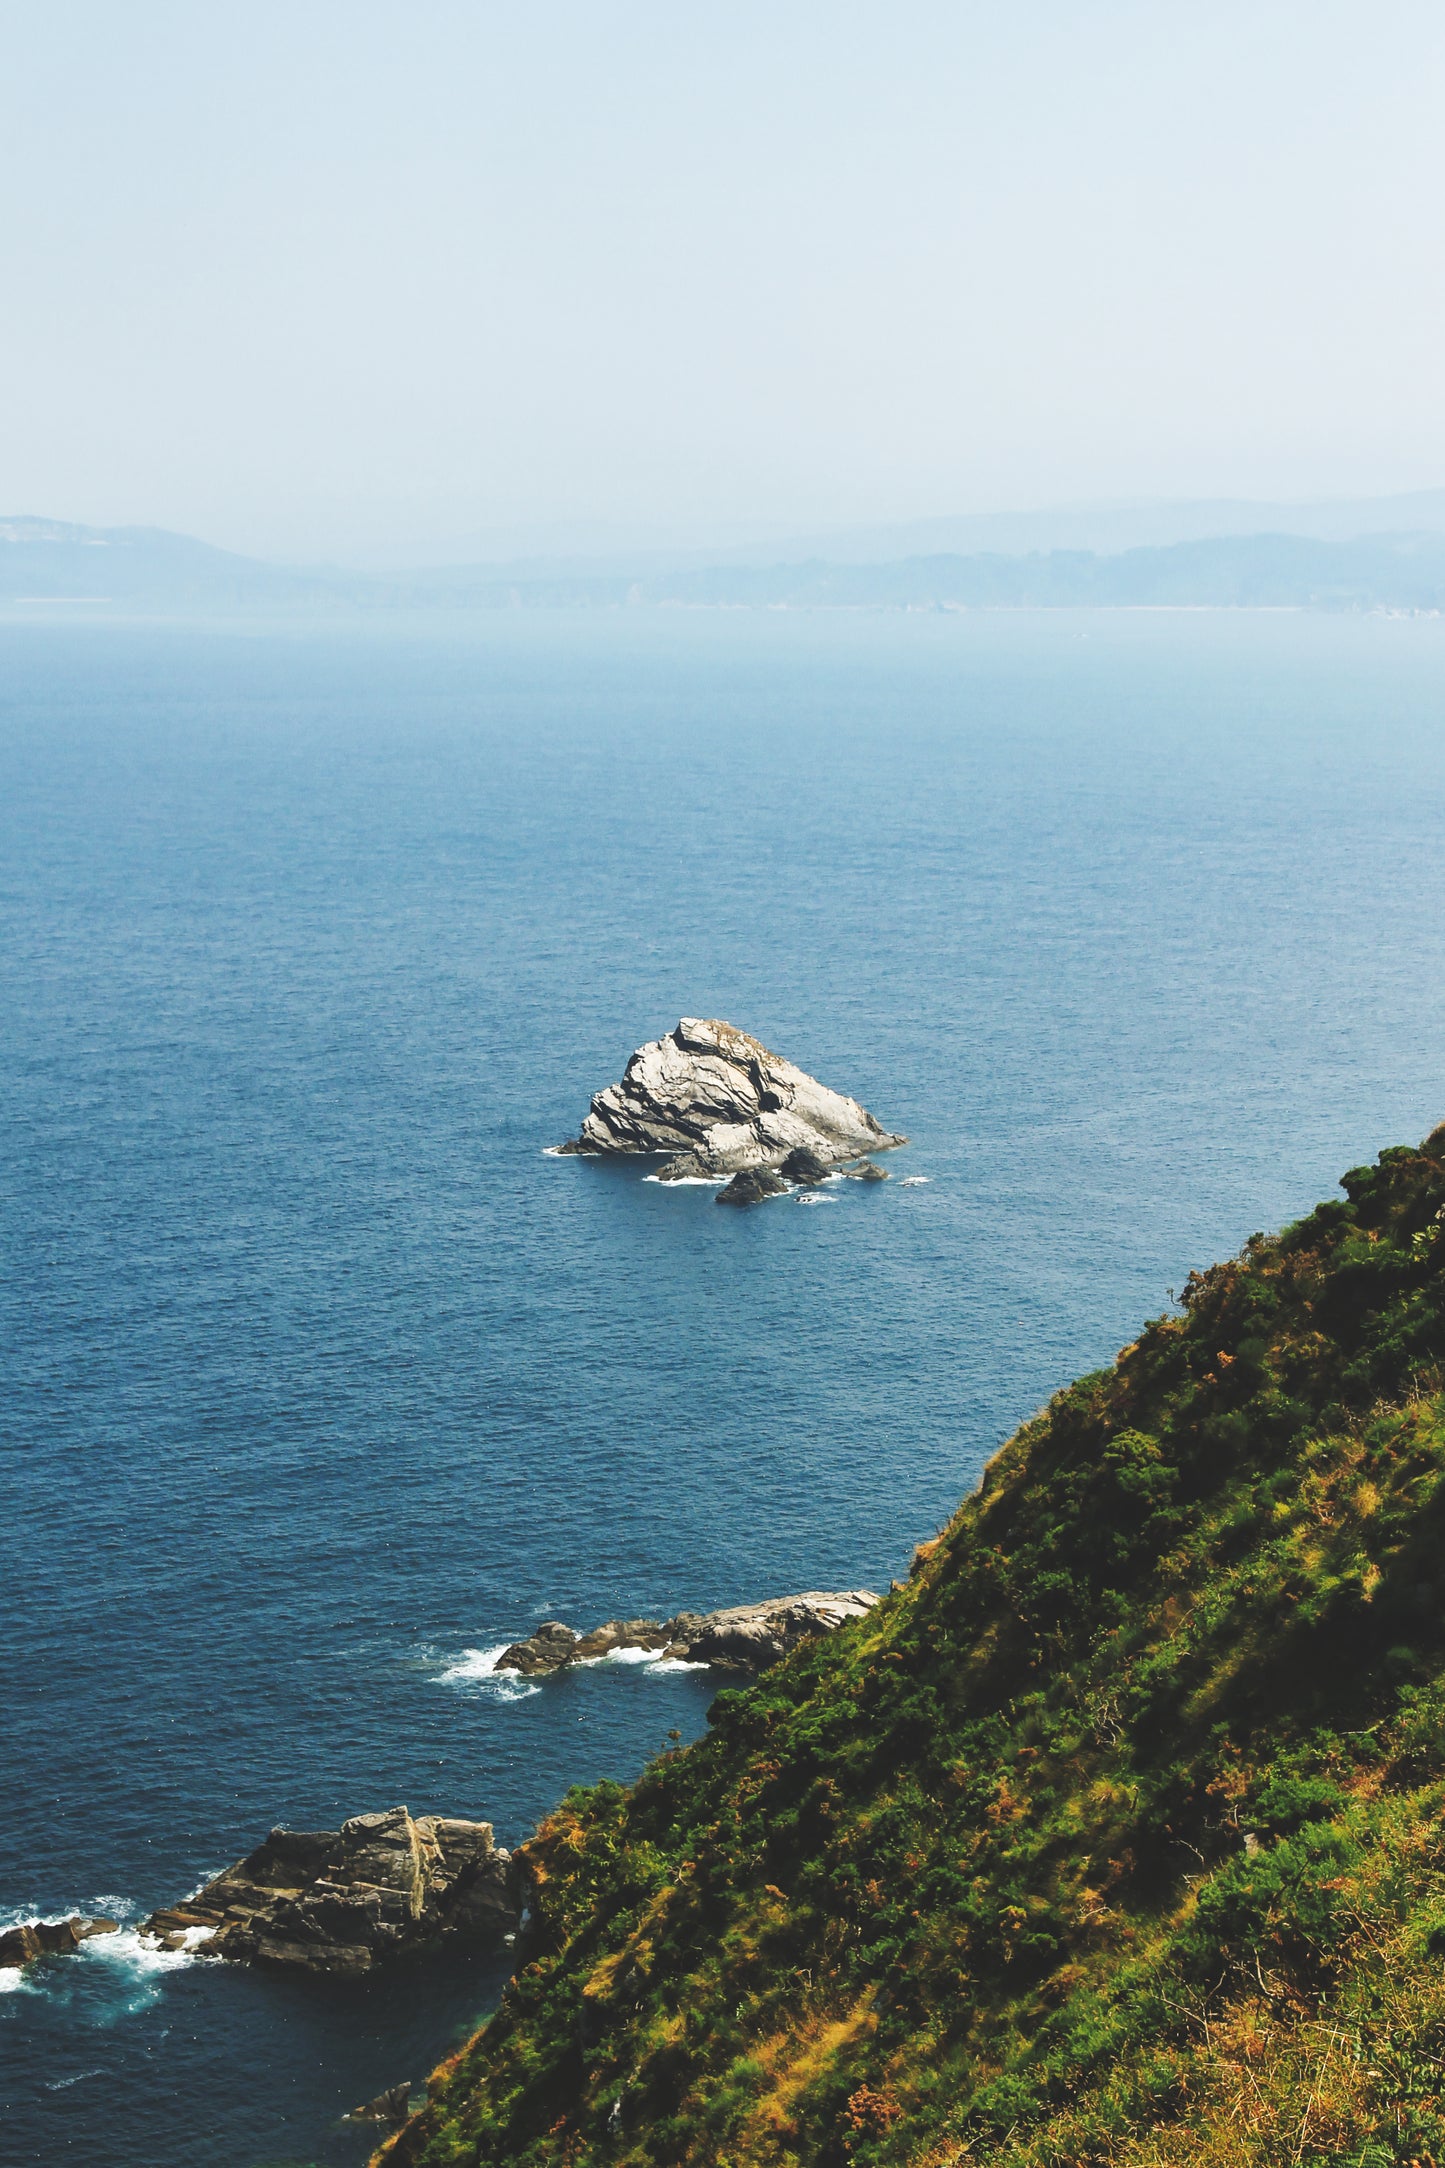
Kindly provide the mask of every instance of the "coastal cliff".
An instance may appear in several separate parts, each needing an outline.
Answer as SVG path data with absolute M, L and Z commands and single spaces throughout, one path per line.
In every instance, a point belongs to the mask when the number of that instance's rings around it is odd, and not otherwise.
M 572 1793 L 517 1856 L 532 1908 L 524 1960 L 495 2017 L 432 2077 L 429 2102 L 381 2151 L 386 2168 L 590 2168 L 590 2164 L 1048 2168 L 1439 2163 L 1445 2154 L 1445 1487 L 1445 1128 L 1344 1177 L 1346 1197 L 1188 1281 L 1180 1312 L 1153 1320 L 1111 1366 L 1073 1384 L 1012 1438 L 901 1590 L 716 1703 L 708 1737 L 656 1761 L 631 1790 L 608 1782 Z

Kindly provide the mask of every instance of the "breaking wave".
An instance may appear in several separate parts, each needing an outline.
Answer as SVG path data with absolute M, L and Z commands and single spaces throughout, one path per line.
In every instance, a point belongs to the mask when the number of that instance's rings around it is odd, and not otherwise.
M 644 1667 L 651 1676 L 688 1672 L 708 1669 L 706 1664 L 683 1659 L 667 1657 L 662 1650 L 648 1650 L 636 1647 L 621 1647 L 608 1652 L 600 1661 Z
M 165 1976 L 201 1962 L 214 1929 L 203 1927 L 186 1930 L 181 1948 L 169 1949 L 146 1939 L 127 1921 L 138 1909 L 132 1901 L 110 1896 L 57 1913 L 43 1914 L 35 1908 L 14 1908 L 0 1915 L 6 1927 L 98 1914 L 123 1920 L 117 1932 L 86 1937 L 74 1950 L 53 1953 L 24 1968 L 0 1967 L 0 1993 L 34 1993 L 73 2010 L 84 2022 L 105 2025 L 150 2007 L 159 1997 Z
M 479 1690 L 502 1700 L 522 1699 L 540 1691 L 538 1686 L 514 1672 L 498 1673 L 495 1665 L 510 1643 L 504 1642 L 485 1649 L 466 1649 L 439 1674 L 437 1683 Z

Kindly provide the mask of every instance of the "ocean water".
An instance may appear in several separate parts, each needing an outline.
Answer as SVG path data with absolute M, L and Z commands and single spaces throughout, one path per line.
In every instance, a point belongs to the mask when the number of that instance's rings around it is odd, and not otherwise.
M 670 1732 L 702 1728 L 709 1675 L 612 1662 L 530 1691 L 498 1683 L 487 1654 L 546 1615 L 580 1624 L 820 1586 L 885 1585 L 976 1479 L 989 1452 L 1059 1383 L 1110 1358 L 1189 1271 L 1308 1207 L 1346 1167 L 1445 1118 L 1445 624 L 1429 620 L 1181 613 L 927 616 L 632 612 L 303 627 L 0 621 L 0 1327 L 6 1569 L 0 1580 L 0 1912 L 11 1918 L 105 1908 L 133 1920 L 250 1848 L 275 1821 L 311 1827 L 384 1805 L 490 1816 L 512 1842 L 574 1781 L 634 1773 Z M 132 1932 L 0 1983 L 0 2150 L 6 2160 L 154 2168 L 360 2161 L 371 2143 L 341 2112 L 436 2060 L 496 1997 L 499 1962 L 462 1956 L 372 1984 L 297 1982 L 143 1953 Z M 734 1213 L 621 1168 L 546 1157 L 637 1045 L 686 1013 L 728 1016 L 912 1136 L 885 1183 Z

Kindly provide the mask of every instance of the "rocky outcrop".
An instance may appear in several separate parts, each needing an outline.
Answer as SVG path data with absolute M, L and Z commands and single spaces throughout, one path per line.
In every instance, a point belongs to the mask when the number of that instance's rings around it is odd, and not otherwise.
M 411 2087 L 409 2081 L 403 2081 L 349 2112 L 342 2120 L 350 2122 L 367 2121 L 388 2124 L 399 2124 L 405 2121 L 409 2113 Z
M 643 1619 L 611 1621 L 583 1636 L 558 1621 L 546 1621 L 533 1635 L 507 1648 L 497 1660 L 496 1670 L 543 1676 L 626 1647 L 656 1653 L 663 1658 L 746 1672 L 765 1669 L 800 1644 L 830 1632 L 869 1611 L 880 1599 L 873 1591 L 816 1592 L 699 1614 L 683 1612 L 666 1621 Z
M 544 1621 L 531 1636 L 508 1647 L 498 1661 L 496 1669 L 517 1672 L 527 1676 L 553 1671 L 576 1659 L 575 1653 L 578 1636 L 575 1630 L 557 1621 Z
M 810 1147 L 798 1147 L 787 1155 L 776 1170 L 768 1167 L 747 1167 L 737 1172 L 717 1194 L 715 1203 L 731 1206 L 747 1206 L 799 1189 L 813 1189 L 837 1176 L 877 1183 L 888 1179 L 886 1171 L 867 1158 L 846 1162 L 829 1161 Z
M 833 1162 L 809 1146 L 800 1146 L 789 1152 L 780 1165 L 779 1174 L 789 1184 L 806 1187 L 816 1186 L 827 1180 L 833 1171 Z
M 276 1828 L 259 1847 L 184 1902 L 151 1915 L 141 1932 L 166 1947 L 183 1947 L 204 1933 L 207 1954 L 314 1972 L 356 1974 L 446 1936 L 496 1944 L 516 1928 L 519 1913 L 510 1885 L 508 1852 L 495 1846 L 490 1823 L 410 1815 L 406 1807 L 350 1818 L 339 1830 L 305 1833 Z
M 672 1032 L 637 1049 L 619 1082 L 596 1095 L 577 1139 L 558 1148 L 567 1154 L 670 1154 L 658 1172 L 661 1179 L 717 1178 L 751 1167 L 775 1168 L 802 1146 L 829 1166 L 908 1141 L 887 1131 L 857 1101 L 830 1090 L 744 1032 L 721 1020 L 683 1018 Z
M 86 1918 L 76 1915 L 60 1921 L 36 1921 L 20 1925 L 0 1933 L 0 1968 L 14 1968 L 26 1965 L 43 1956 L 73 1951 L 87 1938 L 119 1932 L 119 1922 L 108 1918 Z
M 763 1167 L 750 1167 L 737 1172 L 716 1195 L 715 1203 L 729 1206 L 748 1206 L 765 1200 L 771 1197 L 788 1193 L 790 1185 L 781 1175 Z
M 873 1591 L 859 1590 L 839 1593 L 813 1591 L 775 1601 L 720 1610 L 705 1616 L 688 1642 L 689 1659 L 727 1670 L 750 1671 L 765 1669 L 803 1643 L 818 1638 L 867 1613 L 881 1600 Z

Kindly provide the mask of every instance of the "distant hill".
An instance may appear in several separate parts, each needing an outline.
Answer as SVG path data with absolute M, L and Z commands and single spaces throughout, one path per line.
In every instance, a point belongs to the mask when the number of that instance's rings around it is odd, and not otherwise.
M 286 604 L 323 599 L 330 590 L 324 575 L 287 571 L 166 530 L 145 528 L 98 528 L 31 517 L 0 517 L 0 600 L 89 600 L 161 608 L 222 607 Z
M 708 1737 L 656 1760 L 633 1788 L 605 1782 L 574 1790 L 519 1854 L 532 1923 L 498 2013 L 432 2076 L 425 2107 L 378 2156 L 395 2168 L 1282 2168 L 1423 2168 L 1445 2152 L 1445 1129 L 1344 1176 L 1345 1197 L 1189 1280 L 1179 1312 L 1153 1320 L 1110 1366 L 1069 1386 L 1001 1450 L 975 1493 L 871 1614 L 714 1703 Z
M 878 563 L 925 556 L 1046 553 L 1063 550 L 1110 554 L 1220 538 L 1281 534 L 1341 543 L 1365 536 L 1425 533 L 1445 535 L 1445 488 L 1378 498 L 1283 502 L 1224 499 L 1080 505 L 938 518 L 876 525 L 788 539 L 785 545 L 766 552 L 734 549 L 715 555 L 720 562 L 756 561 L 762 555 L 783 563 L 818 558 L 837 563 Z
M 1287 608 L 1445 610 L 1445 532 L 1422 530 L 1335 540 L 1285 533 L 1227 535 L 1112 552 L 1079 549 L 1032 552 L 939 553 L 859 563 L 817 559 L 759 564 L 707 562 L 641 572 L 554 569 L 538 564 L 446 568 L 381 577 L 324 568 L 275 566 L 156 528 L 98 529 L 31 518 L 0 519 L 0 602 L 77 601 L 145 611 L 477 609 L 660 605 L 826 608 L 1283 607 Z

